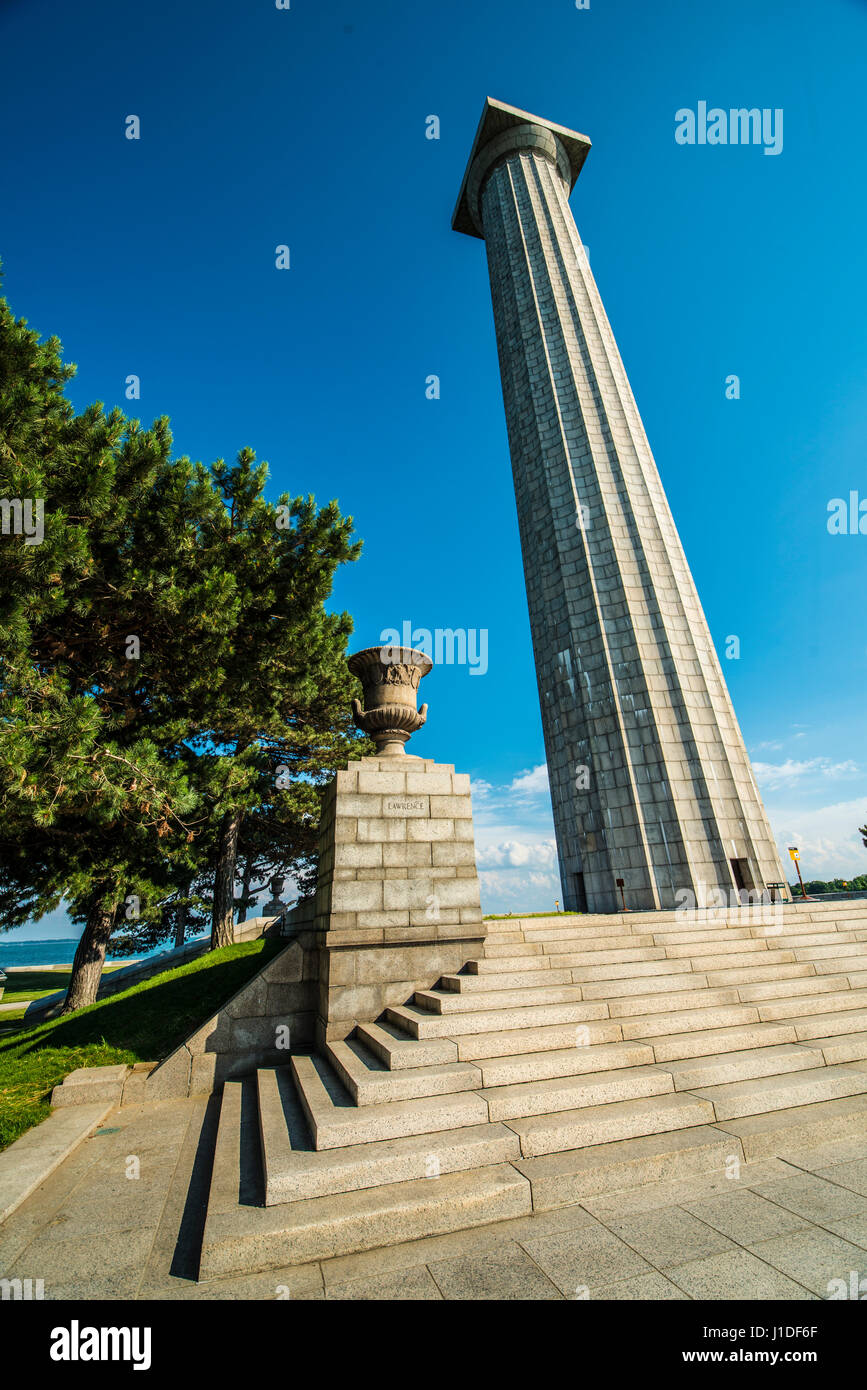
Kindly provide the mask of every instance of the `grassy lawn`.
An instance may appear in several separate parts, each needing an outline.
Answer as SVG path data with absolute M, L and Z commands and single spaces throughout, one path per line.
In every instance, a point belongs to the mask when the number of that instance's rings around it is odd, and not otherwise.
M 23 1019 L 27 1011 L 27 1004 L 23 1003 L 16 1009 L 9 1009 L 8 1011 L 0 1012 L 0 1034 L 4 1031 L 9 1031 L 9 1025 L 14 1021 Z M 4 1000 L 3 1003 L 8 1002 Z
M 23 971 L 15 971 L 7 975 L 7 983 L 1 1002 L 5 1004 L 39 999 L 66 988 L 70 978 L 71 970 L 34 969 Z M 104 974 L 124 967 L 124 962 L 107 964 L 104 969 Z
M 77 1067 L 161 1060 L 210 1016 L 285 946 L 283 942 L 260 939 L 220 949 L 141 983 L 64 1018 L 26 1028 L 18 1027 L 0 1035 L 0 1150 L 48 1115 L 51 1089 Z M 0 1015 L 3 1026 L 10 1021 Z
M 519 912 L 506 914 L 488 914 L 482 919 L 486 921 L 492 920 L 525 919 L 545 917 L 576 915 L 585 915 L 579 912 L 561 910 L 561 911 L 526 913 Z

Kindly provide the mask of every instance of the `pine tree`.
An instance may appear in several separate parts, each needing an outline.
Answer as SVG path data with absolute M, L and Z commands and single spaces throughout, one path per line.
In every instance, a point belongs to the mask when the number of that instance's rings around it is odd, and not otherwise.
M 305 783 L 317 784 L 359 748 L 360 739 L 348 713 L 354 686 L 345 664 L 346 641 L 352 629 L 349 615 L 329 613 L 324 609 L 338 564 L 356 559 L 361 547 L 351 541 L 352 518 L 342 519 L 335 501 L 317 511 L 313 498 L 281 496 L 273 506 L 263 496 L 268 471 L 249 450 L 243 450 L 232 468 L 219 460 L 212 472 L 226 507 L 225 562 L 235 582 L 241 619 L 236 640 L 214 680 L 210 750 L 218 753 L 212 771 L 221 793 L 214 799 L 221 806 L 213 898 L 212 943 L 216 948 L 232 940 L 235 878 L 240 837 L 248 813 L 267 814 L 272 824 L 301 828 L 304 814 L 314 814 Z
M 6 927 L 48 910 L 64 898 L 84 927 L 67 996 L 67 1009 L 93 1000 L 111 933 L 130 930 L 130 902 L 150 930 L 167 921 L 162 904 L 213 866 L 214 945 L 231 940 L 235 856 L 245 816 L 266 816 L 289 832 L 302 824 L 291 808 L 305 804 L 309 789 L 358 744 L 346 712 L 350 690 L 344 657 L 350 619 L 323 610 L 336 566 L 359 553 L 335 502 L 318 511 L 311 497 L 264 501 L 266 469 L 244 450 L 233 468 L 172 458 L 168 422 L 158 419 L 150 429 L 96 404 L 77 416 L 62 392 L 74 369 L 63 364 L 56 338 L 43 342 L 0 301 L 0 497 L 42 502 L 44 533 L 38 545 L 11 533 L 0 536 L 0 905 Z M 271 813 L 280 758 L 307 782 L 286 800 L 283 823 Z
M 0 724 L 0 871 L 5 927 L 46 910 L 65 896 L 84 928 L 69 990 L 71 1003 L 89 1002 L 104 959 L 105 946 L 125 893 L 150 894 L 153 886 L 148 866 L 155 844 L 170 837 L 184 841 L 195 833 L 185 816 L 196 806 L 178 748 L 181 729 L 174 718 L 166 674 L 176 672 L 183 649 L 176 617 L 180 608 L 195 613 L 195 596 L 170 581 L 159 563 L 183 537 L 163 534 L 161 549 L 147 548 L 155 520 L 148 510 L 167 493 L 220 512 L 206 473 L 185 460 L 172 470 L 168 424 L 158 420 L 150 430 L 96 404 L 77 416 L 62 392 L 75 369 L 62 363 L 56 338 L 42 343 L 23 321 L 15 321 L 5 302 L 0 302 L 0 494 L 38 511 L 44 532 L 34 545 L 21 533 L 0 536 L 0 684 L 4 717 Z M 176 516 L 175 532 L 185 530 L 182 514 Z

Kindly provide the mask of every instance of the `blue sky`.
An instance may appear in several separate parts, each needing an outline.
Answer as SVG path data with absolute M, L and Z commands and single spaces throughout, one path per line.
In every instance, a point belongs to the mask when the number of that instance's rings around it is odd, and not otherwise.
M 586 133 L 594 142 L 571 203 L 619 343 L 720 655 L 730 634 L 740 637 L 741 658 L 722 662 L 780 844 L 799 843 L 807 876 L 867 872 L 856 827 L 867 819 L 864 699 L 867 671 L 864 601 L 867 537 L 828 535 L 828 501 L 866 491 L 867 353 L 863 314 L 867 265 L 863 163 L 867 5 L 861 0 L 734 0 L 722 8 L 681 0 L 592 0 L 588 11 L 567 0 L 444 0 L 432 7 L 391 0 L 295 0 L 283 11 L 268 0 L 58 4 L 16 0 L 0 8 L 3 56 L 0 248 L 10 304 L 43 333 L 57 333 L 80 371 L 70 393 L 79 408 L 96 398 L 147 419 L 169 414 L 177 450 L 208 461 L 250 444 L 271 466 L 272 487 L 338 498 L 366 544 L 362 559 L 339 578 L 334 601 L 354 614 L 358 647 L 394 626 L 486 630 L 487 671 L 442 665 L 424 682 L 431 715 L 412 749 L 472 773 L 485 908 L 538 910 L 560 895 L 483 243 L 451 232 L 450 215 L 486 93 Z M 674 113 L 698 106 L 783 108 L 784 149 L 677 144 Z M 128 375 L 141 377 L 141 401 L 124 400 Z M 275 247 L 289 245 L 291 269 L 275 269 Z M 141 139 L 125 139 L 125 118 L 140 117 Z M 425 398 L 428 375 L 440 376 L 440 400 Z M 725 399 L 728 375 L 740 377 L 740 400 Z M 425 139 L 427 116 L 439 116 L 440 139 Z

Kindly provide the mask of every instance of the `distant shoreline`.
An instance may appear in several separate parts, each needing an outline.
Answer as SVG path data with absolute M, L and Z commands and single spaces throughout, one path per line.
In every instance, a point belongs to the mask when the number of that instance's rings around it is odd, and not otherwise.
M 0 933 L 0 968 L 8 974 L 18 971 L 35 970 L 71 970 L 78 942 L 78 938 L 49 938 L 43 941 L 9 941 Z M 122 966 L 131 965 L 158 953 L 167 947 L 161 946 L 150 952 L 140 953 L 134 957 L 116 956 L 109 954 L 106 960 L 107 965 Z
M 0 966 L 8 975 L 20 972 L 24 973 L 36 970 L 71 970 L 73 961 L 67 962 L 40 962 L 36 964 L 12 965 Z M 137 957 L 110 959 L 106 961 L 106 966 L 116 966 L 137 964 L 147 957 Z

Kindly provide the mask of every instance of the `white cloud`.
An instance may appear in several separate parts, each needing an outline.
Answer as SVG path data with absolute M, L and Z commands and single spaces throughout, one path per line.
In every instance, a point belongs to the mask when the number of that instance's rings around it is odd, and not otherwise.
M 480 870 L 480 876 L 484 911 L 490 913 L 512 912 L 523 913 L 542 911 L 554 911 L 556 901 L 563 907 L 559 877 L 556 873 L 548 874 L 537 871 L 519 871 L 507 869 Z
M 510 781 L 495 785 L 482 779 L 472 781 L 477 862 L 481 881 L 483 911 L 492 913 L 554 910 L 554 903 L 561 895 L 546 764 L 518 772 Z
M 550 869 L 556 864 L 556 846 L 553 840 L 542 841 L 535 843 L 513 839 L 504 841 L 498 844 L 490 844 L 478 850 L 477 861 L 480 870 L 499 867 L 539 867 Z
M 549 783 L 547 765 L 543 763 L 530 770 L 526 770 L 515 777 L 509 786 L 509 791 L 522 796 L 540 796 L 549 794 Z
M 754 761 L 752 765 L 757 782 L 765 789 L 772 790 L 790 786 L 806 777 L 817 779 L 833 779 L 859 772 L 858 766 L 851 760 L 834 763 L 825 756 L 800 761 L 790 758 L 779 764 L 774 764 Z
M 857 876 L 867 872 L 867 852 L 857 827 L 867 824 L 867 796 L 818 808 L 775 807 L 768 805 L 767 809 L 788 878 L 793 881 L 796 875 L 788 853 L 788 846 L 797 846 L 800 852 L 801 871 L 805 879 Z

